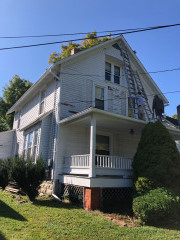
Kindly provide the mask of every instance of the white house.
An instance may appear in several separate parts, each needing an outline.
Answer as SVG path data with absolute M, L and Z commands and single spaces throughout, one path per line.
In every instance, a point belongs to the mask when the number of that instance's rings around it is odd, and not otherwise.
M 122 191 L 127 190 L 132 187 L 132 171 L 131 164 L 141 135 L 141 131 L 147 122 L 152 120 L 152 114 L 149 106 L 152 106 L 153 94 L 160 94 L 164 104 L 168 104 L 168 101 L 157 86 L 124 38 L 121 36 L 79 52 L 52 65 L 32 87 L 9 109 L 8 113 L 15 112 L 14 122 L 11 140 L 7 140 L 11 146 L 3 149 L 3 158 L 17 154 L 36 157 L 41 154 L 49 170 L 49 175 L 53 181 L 53 192 L 57 194 L 71 194 L 82 197 L 85 209 L 93 209 L 98 208 L 102 200 L 115 197 L 121 197 Z M 146 116 L 145 121 L 138 119 L 136 104 L 132 98 L 136 90 L 141 90 L 146 104 L 145 114 Z M 169 124 L 167 127 L 174 140 L 180 140 L 180 131 Z M 8 132 L 0 134 L 0 145 L 2 141 L 1 134 L 11 134 Z

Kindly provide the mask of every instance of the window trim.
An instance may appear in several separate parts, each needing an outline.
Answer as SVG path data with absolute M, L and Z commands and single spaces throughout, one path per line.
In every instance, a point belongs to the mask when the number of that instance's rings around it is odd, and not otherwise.
M 120 78 L 121 74 L 121 70 L 120 66 L 114 65 L 114 83 L 120 85 L 120 81 L 121 83 Z M 119 75 L 116 75 L 115 72 L 115 68 L 119 68 Z M 115 78 L 118 77 L 119 81 L 118 84 L 116 81 L 115 83 Z
M 26 160 L 29 156 L 32 157 L 33 157 L 34 151 L 35 146 L 36 148 L 36 153 L 34 157 L 35 163 L 39 153 L 40 133 L 40 128 L 38 127 L 39 128 L 35 128 L 35 129 L 30 131 L 26 134 L 24 136 L 23 153 L 23 156 Z M 36 145 L 34 145 L 35 137 L 35 133 L 37 130 L 37 141 Z M 32 139 L 31 146 L 29 146 L 30 135 L 32 134 Z M 28 157 L 28 152 L 30 149 L 30 154 Z
M 107 61 L 105 61 L 105 80 L 111 82 L 112 74 L 112 63 L 111 63 Z M 106 64 L 109 64 L 110 66 L 110 73 L 107 69 L 106 71 Z M 109 77 L 109 79 L 106 78 L 107 74 Z
M 122 65 L 112 61 L 107 60 L 107 62 L 105 58 L 105 81 L 114 83 L 114 84 L 121 85 L 122 77 Z M 106 79 L 106 63 L 111 64 L 111 73 L 110 80 Z M 115 67 L 118 67 L 120 71 L 119 76 L 119 83 L 115 83 L 114 78 L 115 78 Z
M 45 111 L 45 106 L 46 94 L 46 90 L 45 89 L 40 92 L 39 101 L 39 115 L 43 114 Z M 43 110 L 41 113 L 41 108 L 43 102 Z M 42 99 L 42 95 L 44 92 L 44 96 Z
M 96 87 L 103 88 L 104 90 L 104 110 L 108 110 L 108 100 L 107 102 L 108 98 L 108 86 L 104 86 L 93 83 L 92 99 L 92 107 L 96 108 L 95 107 L 95 91 Z

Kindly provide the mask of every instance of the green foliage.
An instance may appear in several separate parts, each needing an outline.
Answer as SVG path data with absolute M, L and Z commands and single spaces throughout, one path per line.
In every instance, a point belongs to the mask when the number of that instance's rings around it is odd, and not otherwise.
M 14 165 L 12 175 L 13 179 L 17 182 L 20 187 L 28 196 L 31 201 L 34 201 L 36 197 L 38 194 L 38 190 L 40 185 L 44 179 L 45 177 L 45 169 L 43 163 L 42 158 L 38 158 L 35 163 L 33 159 L 29 158 L 25 160 L 25 159 L 21 157 L 18 157 L 14 158 Z
M 154 187 L 154 183 L 148 179 L 144 177 L 139 177 L 135 183 L 135 186 L 136 192 L 141 194 L 153 189 Z
M 172 117 L 172 118 L 177 119 L 178 119 L 177 114 L 174 114 Z
M 166 219 L 171 218 L 175 219 L 179 217 L 179 208 L 180 204 L 179 197 L 174 196 L 172 193 L 163 188 L 156 188 L 158 189 L 151 190 L 148 192 L 133 199 L 133 210 L 135 217 L 139 219 L 144 223 L 157 224 L 162 221 Z
M 6 160 L 1 160 L 0 158 L 0 186 L 2 189 L 6 189 L 5 188 L 8 184 L 9 180 L 8 171 L 6 163 Z
M 29 81 L 22 79 L 17 75 L 15 75 L 9 83 L 9 85 L 6 85 L 3 90 L 3 98 L 0 98 L 0 131 L 4 131 L 12 129 L 14 114 L 5 115 L 9 108 L 11 108 L 17 101 L 32 85 Z
M 102 42 L 109 41 L 107 40 L 111 39 L 111 35 L 110 33 L 108 37 L 98 38 L 97 35 L 96 31 L 92 33 L 87 33 L 86 37 L 87 38 L 80 43 L 80 44 L 70 42 L 69 41 L 68 46 L 62 45 L 61 48 L 61 52 L 54 52 L 50 55 L 49 59 L 49 63 L 52 64 L 67 57 L 71 55 L 71 51 L 73 48 L 77 48 L 81 50 L 89 48 L 98 44 Z
M 134 184 L 139 177 L 144 177 L 155 183 L 155 187 L 164 187 L 173 191 L 178 194 L 180 193 L 180 155 L 176 146 L 175 141 L 171 137 L 167 129 L 158 121 L 155 123 L 148 123 L 142 132 L 142 135 L 138 147 L 137 151 L 134 158 L 133 164 L 132 164 L 134 172 Z

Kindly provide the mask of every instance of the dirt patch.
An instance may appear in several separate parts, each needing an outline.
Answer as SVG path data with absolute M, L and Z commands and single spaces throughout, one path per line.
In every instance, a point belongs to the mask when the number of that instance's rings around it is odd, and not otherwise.
M 130 228 L 135 227 L 139 227 L 140 225 L 141 224 L 137 223 L 137 220 L 132 217 L 124 215 L 121 215 L 113 213 L 112 214 L 110 213 L 104 213 L 100 211 L 90 211 L 93 213 L 101 216 L 114 222 L 122 227 L 126 227 Z

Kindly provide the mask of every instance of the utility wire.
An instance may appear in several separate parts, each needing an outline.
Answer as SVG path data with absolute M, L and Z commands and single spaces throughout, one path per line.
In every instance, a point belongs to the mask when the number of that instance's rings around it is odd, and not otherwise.
M 51 37 L 67 36 L 82 35 L 84 35 L 90 33 L 94 33 L 92 32 L 81 32 L 79 33 L 68 33 L 58 34 L 54 34 L 38 35 L 33 35 L 17 36 L 0 36 L 0 39 L 12 39 L 27 38 L 36 38 Z M 94 32 L 99 33 L 105 33 L 110 32 L 108 33 L 115 32 L 120 32 L 134 30 L 146 29 L 144 28 L 136 28 L 132 29 L 134 28 L 130 29 L 118 30 L 114 30 L 98 31 L 99 32 L 94 31 Z
M 105 77 L 105 73 L 104 75 L 92 74 L 75 73 L 62 72 L 60 72 L 60 74 L 67 75 L 77 76 L 88 77 Z M 143 75 L 153 74 L 167 72 L 177 71 L 180 70 L 180 68 L 172 68 L 174 69 L 169 69 L 154 71 L 147 72 L 147 73 L 141 72 L 139 73 L 138 71 L 138 74 Z M 120 78 L 122 77 L 127 75 L 125 74 L 123 74 L 119 76 L 120 75 L 113 74 L 111 73 L 112 76 L 115 76 Z
M 8 39 L 25 38 L 35 38 L 52 37 L 67 36 L 82 35 L 87 34 L 91 32 L 80 32 L 78 33 L 70 33 L 54 34 L 37 35 L 32 35 L 16 36 L 0 36 L 0 38 L 4 39 Z M 115 32 L 125 32 L 130 31 L 143 30 L 152 29 L 168 27 L 176 26 L 180 25 L 179 22 L 178 24 L 164 25 L 157 26 L 151 27 L 141 27 L 135 28 L 123 29 L 113 30 L 97 31 L 98 32 L 94 31 L 94 32 L 99 33 L 105 33 L 110 32 L 108 33 Z
M 43 43 L 27 45 L 20 46 L 16 46 L 10 47 L 0 48 L 0 51 L 5 50 L 17 49 L 24 48 L 33 47 L 49 45 L 57 44 L 62 43 L 72 42 L 84 40 L 91 39 L 101 38 L 104 37 L 108 37 L 109 35 L 103 35 L 101 36 L 85 38 L 74 39 L 61 41 L 53 42 Z M 114 36 L 127 34 L 140 32 L 153 30 L 165 28 L 174 27 L 180 26 L 180 23 L 177 24 L 167 25 L 152 27 L 138 30 L 128 31 L 121 33 L 116 33 L 110 35 L 112 36 Z

